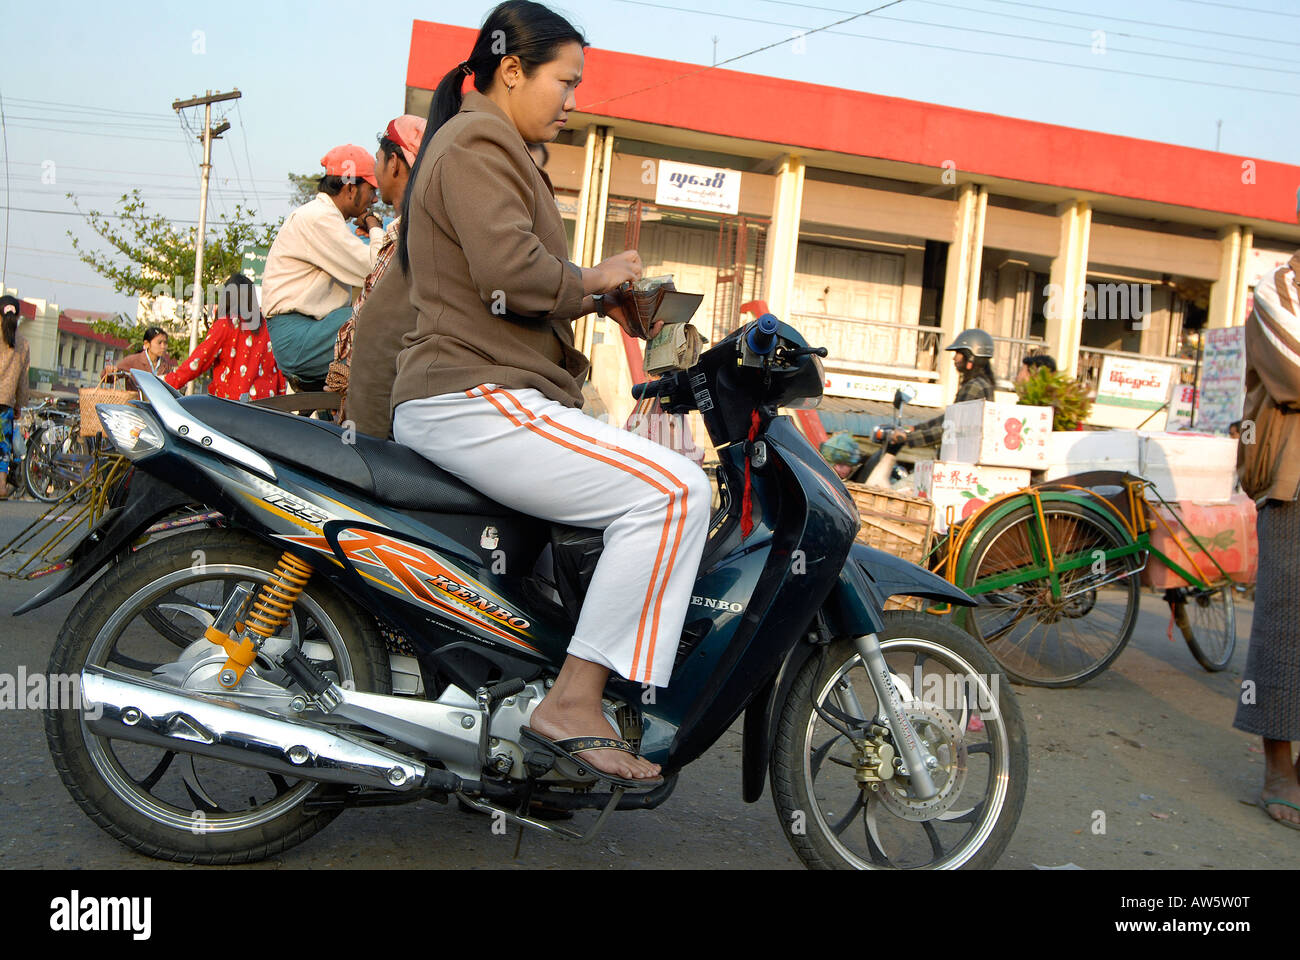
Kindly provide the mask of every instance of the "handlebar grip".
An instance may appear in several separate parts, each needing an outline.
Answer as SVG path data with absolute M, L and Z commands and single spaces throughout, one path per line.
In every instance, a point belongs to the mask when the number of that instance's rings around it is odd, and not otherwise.
M 774 315 L 767 313 L 757 319 L 747 335 L 746 342 L 751 352 L 758 355 L 765 355 L 771 352 L 775 345 L 775 335 L 780 323 Z
M 633 385 L 631 392 L 634 399 L 639 400 L 649 397 L 664 397 L 673 393 L 677 389 L 678 379 L 675 373 L 669 373 L 660 378 Z

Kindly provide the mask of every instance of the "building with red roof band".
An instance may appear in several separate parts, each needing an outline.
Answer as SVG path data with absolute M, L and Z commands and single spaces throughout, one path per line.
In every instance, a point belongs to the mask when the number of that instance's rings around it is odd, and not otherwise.
M 942 349 L 963 328 L 980 326 L 996 338 L 995 374 L 1009 382 L 1028 352 L 1049 352 L 1063 369 L 1096 381 L 1108 356 L 1165 364 L 1173 384 L 1193 382 L 1202 330 L 1243 324 L 1254 281 L 1300 248 L 1299 166 L 723 69 L 589 48 L 576 112 L 551 148 L 548 169 L 570 232 L 570 257 L 585 267 L 625 248 L 639 249 L 648 275 L 673 273 L 678 288 L 706 293 L 694 324 L 715 341 L 742 321 L 741 305 L 760 300 L 814 343 L 829 347 L 827 395 L 887 399 L 900 379 L 916 383 L 919 403 L 940 406 L 955 394 L 955 374 Z M 407 69 L 406 112 L 426 116 L 434 87 L 471 49 L 477 30 L 415 20 Z M 591 317 L 577 332 L 593 360 L 595 383 L 617 417 L 629 379 L 615 327 Z

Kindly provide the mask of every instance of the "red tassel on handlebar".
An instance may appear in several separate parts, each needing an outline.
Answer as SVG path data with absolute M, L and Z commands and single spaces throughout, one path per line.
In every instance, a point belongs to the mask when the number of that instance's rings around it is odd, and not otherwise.
M 752 484 L 751 477 L 750 456 L 747 450 L 746 457 L 744 485 L 742 503 L 741 529 L 743 538 L 747 538 L 752 531 L 754 525 L 752 518 Z M 760 412 L 756 408 L 752 414 L 751 427 L 747 438 L 750 445 L 755 441 L 761 424 Z

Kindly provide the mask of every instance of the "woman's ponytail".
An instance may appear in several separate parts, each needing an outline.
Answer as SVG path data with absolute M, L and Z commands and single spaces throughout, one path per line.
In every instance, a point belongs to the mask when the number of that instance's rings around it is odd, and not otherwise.
M 411 168 L 407 189 L 403 198 L 398 236 L 397 260 L 404 273 L 410 273 L 407 233 L 413 188 L 429 143 L 440 128 L 460 112 L 463 102 L 463 87 L 466 76 L 472 77 L 474 89 L 485 94 L 490 87 L 503 57 L 509 55 L 518 56 L 526 76 L 531 76 L 539 65 L 553 61 L 564 44 L 574 42 L 586 46 L 585 37 L 563 17 L 541 4 L 527 0 L 506 0 L 491 11 L 484 22 L 468 59 L 455 67 L 442 78 L 434 92 L 424 135 L 415 164 Z

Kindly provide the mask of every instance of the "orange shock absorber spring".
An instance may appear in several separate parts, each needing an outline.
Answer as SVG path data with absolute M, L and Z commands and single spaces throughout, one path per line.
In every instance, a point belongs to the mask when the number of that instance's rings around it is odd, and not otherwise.
M 273 635 L 288 621 L 293 607 L 305 588 L 313 572 L 312 567 L 286 551 L 280 559 L 270 581 L 261 588 L 246 618 L 248 631 L 265 640 Z M 228 689 L 238 685 L 244 672 L 256 657 L 257 649 L 250 638 L 239 642 L 213 628 L 209 628 L 206 635 L 208 639 L 227 650 L 227 660 L 219 675 L 219 684 Z
M 293 606 L 301 595 L 313 572 L 312 567 L 286 551 L 278 563 L 271 582 L 263 586 L 247 618 L 249 629 L 265 640 L 271 636 L 288 621 Z

